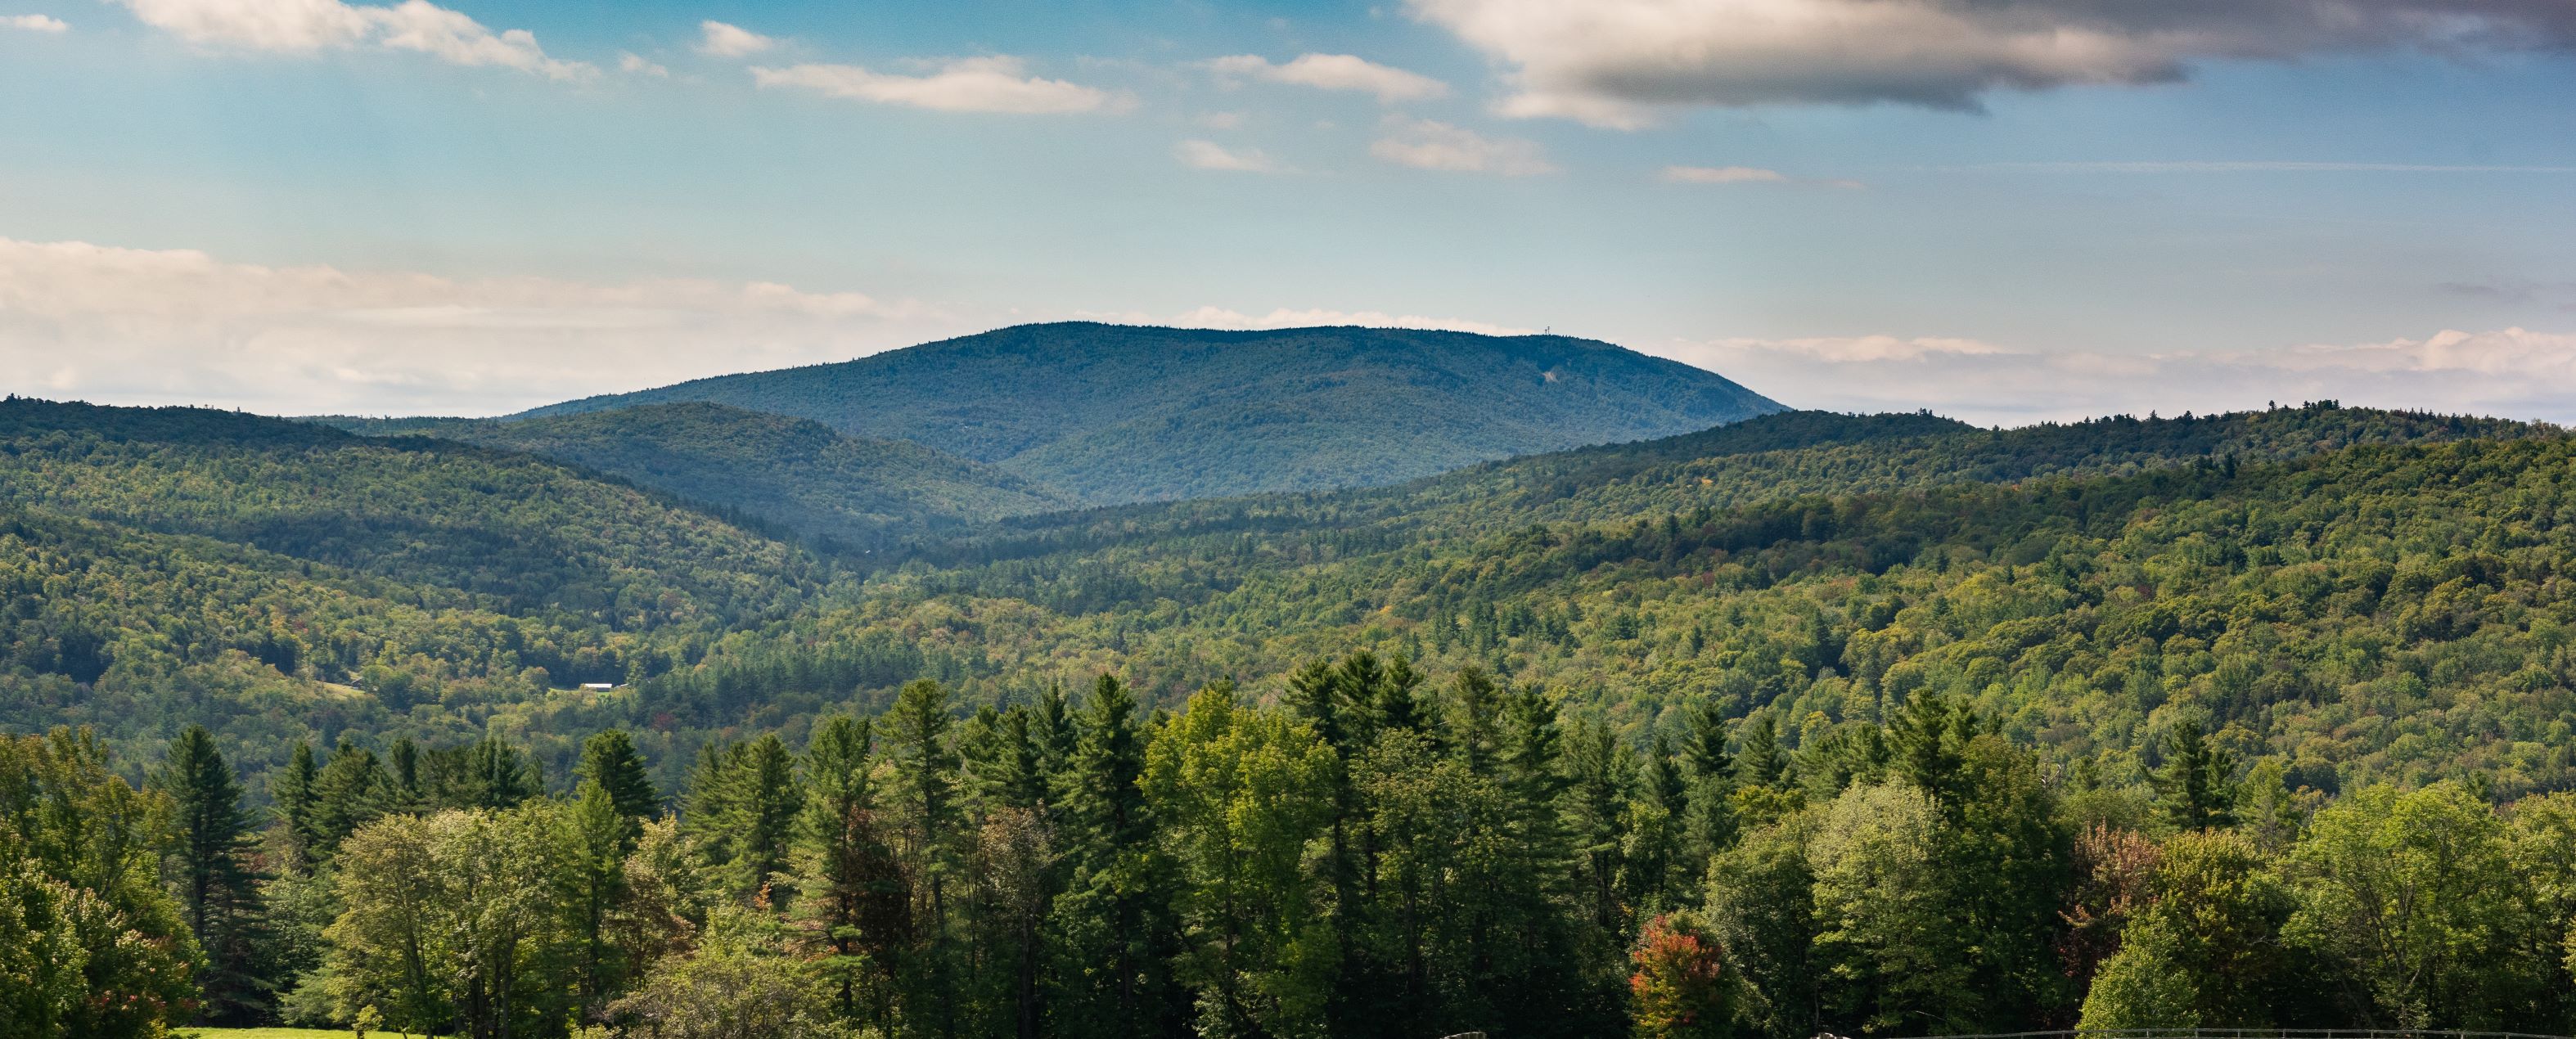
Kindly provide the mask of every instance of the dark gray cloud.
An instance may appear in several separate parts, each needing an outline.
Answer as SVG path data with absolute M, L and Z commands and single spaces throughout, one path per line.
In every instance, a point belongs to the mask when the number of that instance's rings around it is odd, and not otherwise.
M 1650 122 L 1656 106 L 1899 103 L 1941 108 L 1974 108 L 1986 93 L 2088 84 L 2142 84 L 2180 80 L 2195 62 L 2215 59 L 2288 60 L 2319 54 L 2400 49 L 2460 56 L 2576 46 L 2576 4 L 2565 0 L 1583 0 L 1409 0 L 1413 16 L 1449 31 L 1512 67 L 1517 92 L 1502 104 L 1508 114 L 1570 117 L 1601 125 L 1631 127 Z

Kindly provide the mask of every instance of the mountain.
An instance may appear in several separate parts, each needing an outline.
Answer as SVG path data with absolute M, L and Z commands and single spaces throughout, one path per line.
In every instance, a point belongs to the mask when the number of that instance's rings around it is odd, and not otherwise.
M 593 412 L 649 403 L 701 401 L 814 420 L 853 436 L 908 440 L 999 468 L 1093 504 L 1389 484 L 1487 460 L 1593 444 L 1668 436 L 1782 410 L 1781 405 L 1710 372 L 1594 341 L 1558 336 L 1495 337 L 1455 332 L 1345 327 L 1240 332 L 1075 323 L 1018 326 L 833 364 L 705 379 L 642 392 L 583 399 L 528 411 L 522 419 Z
M 518 451 L 604 472 L 694 501 L 712 504 L 799 535 L 874 550 L 926 531 L 1062 507 L 1071 501 L 1022 477 L 911 442 L 844 435 L 817 422 L 705 402 L 680 402 L 516 420 L 325 418 L 316 421 L 372 435 L 421 434 Z

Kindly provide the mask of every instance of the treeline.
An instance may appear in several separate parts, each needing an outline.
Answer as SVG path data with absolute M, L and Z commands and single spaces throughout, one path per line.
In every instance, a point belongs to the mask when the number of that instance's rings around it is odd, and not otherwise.
M 2276 760 L 2242 765 L 2188 719 L 2165 730 L 2151 772 L 2051 766 L 1957 696 L 1907 698 L 1883 726 L 1847 727 L 1788 750 L 1769 715 L 1731 722 L 1706 699 L 1640 740 L 1623 739 L 1566 700 L 1466 669 L 1433 679 L 1403 659 L 1358 653 L 1301 667 L 1262 698 L 1217 682 L 1173 710 L 1145 712 L 1119 679 L 964 714 L 941 683 L 913 681 L 880 716 L 825 715 L 798 748 L 774 735 L 705 747 L 667 799 L 625 731 L 596 733 L 562 796 L 507 742 L 298 749 L 260 817 L 202 730 L 179 737 L 139 792 L 114 775 L 96 741 L 68 730 L 0 743 L 0 992 L 0 1035 L 144 1036 L 189 1021 L 344 1024 L 456 1035 L 876 1036 L 1705 1036 L 1910 1035 L 2058 1027 L 2394 1027 L 2563 1031 L 2576 1026 L 2576 794 L 2532 795 L 2499 807 L 2463 784 L 2296 791 Z

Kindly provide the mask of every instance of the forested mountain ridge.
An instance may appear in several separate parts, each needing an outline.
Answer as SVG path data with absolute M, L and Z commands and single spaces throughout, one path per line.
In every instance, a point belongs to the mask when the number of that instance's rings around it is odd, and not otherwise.
M 318 427 L 214 412 L 101 409 L 20 400 L 1 410 L 0 485 L 23 516 L 20 588 L 60 587 L 15 629 L 10 725 L 96 718 L 122 741 L 198 716 L 258 749 L 242 756 L 255 770 L 282 759 L 278 734 L 397 726 L 430 735 L 490 727 L 523 735 L 557 769 L 570 760 L 561 732 L 626 721 L 659 752 L 742 726 L 790 728 L 833 702 L 878 703 L 905 679 L 928 674 L 983 702 L 1095 670 L 1124 671 L 1154 700 L 1227 674 L 1257 685 L 1300 659 L 1359 645 L 1558 688 L 1635 735 L 1690 696 L 1720 694 L 1738 716 L 1775 703 L 1793 742 L 1818 711 L 1829 725 L 1854 714 L 1840 702 L 1861 672 L 1841 655 L 1880 612 L 1917 602 L 1859 588 L 1904 577 L 1926 604 L 1984 586 L 1960 578 L 1995 571 L 1995 531 L 1814 527 L 1807 514 L 1886 516 L 1885 500 L 1959 501 L 1961 481 L 2093 480 L 2202 458 L 2296 458 L 2341 444 L 2556 436 L 2544 427 L 2329 407 L 1991 432 L 1921 416 L 1781 415 L 1670 440 L 1495 463 L 1404 487 L 1123 508 L 1016 520 L 873 578 L 626 486 L 527 457 L 428 439 L 361 439 Z M 2026 737 L 2065 724 L 2079 697 L 2024 685 L 2018 663 L 2006 699 L 2035 713 Z M 2380 770 L 2388 731 L 2320 745 L 2316 760 Z M 1979 634 L 1948 620 L 1937 638 L 1893 651 L 1927 669 Z M 608 698 L 545 692 L 547 686 L 636 679 L 643 684 Z M 2415 750 L 2425 764 L 2485 753 L 2447 737 Z M 1770 655 L 1808 661 L 1796 678 L 1744 663 Z M 1705 541 L 1699 531 L 1742 526 L 1773 542 Z M 2134 746 L 2138 729 L 2088 734 L 2081 747 Z M 2057 620 L 2091 631 L 2101 602 Z M 332 713 L 300 718 L 297 704 L 337 704 Z
M 1390 483 L 1488 459 L 1680 433 L 1780 410 L 1781 406 L 1714 373 L 1594 341 L 1556 336 L 1495 337 L 1453 332 L 1343 327 L 1237 332 L 1067 322 L 1013 327 L 827 365 L 709 378 L 646 391 L 584 399 L 532 410 L 524 418 L 659 402 L 706 401 L 815 420 L 852 435 L 908 440 L 1002 468 L 1094 504 Z
M 1064 507 L 1070 500 L 1029 480 L 911 442 L 845 435 L 817 422 L 702 402 L 678 402 L 517 420 L 317 418 L 313 421 L 369 435 L 424 435 L 527 453 L 606 473 L 694 501 L 709 503 L 805 536 L 864 550 L 884 551 L 938 529 Z
M 512 451 L 189 409 L 116 409 L 10 400 L 0 416 L 0 727 L 93 726 L 0 740 L 0 979 L 43 1034 L 147 1038 L 194 1016 L 565 1038 L 577 1023 L 689 1038 L 756 1014 L 779 1036 L 1156 1034 L 1796 1036 L 2163 1026 L 2575 1027 L 2576 755 L 2576 440 L 2548 427 L 2327 406 L 1985 432 L 1926 416 L 1779 415 L 1679 438 L 1495 463 L 1394 488 L 1112 508 L 1005 520 L 865 571 L 626 482 Z

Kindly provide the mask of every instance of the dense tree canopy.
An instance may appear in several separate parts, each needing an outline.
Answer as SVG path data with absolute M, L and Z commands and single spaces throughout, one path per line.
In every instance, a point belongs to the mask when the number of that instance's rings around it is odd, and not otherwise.
M 228 415 L 8 402 L 0 415 L 0 724 L 22 733 L 0 748 L 0 1035 L 144 1035 L 188 1021 L 286 1020 L 535 1037 L 591 1025 L 668 1034 L 1101 1035 L 1887 1035 L 2133 1024 L 2571 1028 L 2576 757 L 2569 733 L 2576 444 L 2547 428 L 2328 407 L 1983 432 L 1924 416 L 1781 415 L 1682 438 L 1496 463 L 1398 488 L 1125 508 L 1003 521 L 865 559 L 779 541 L 711 510 L 517 453 Z

